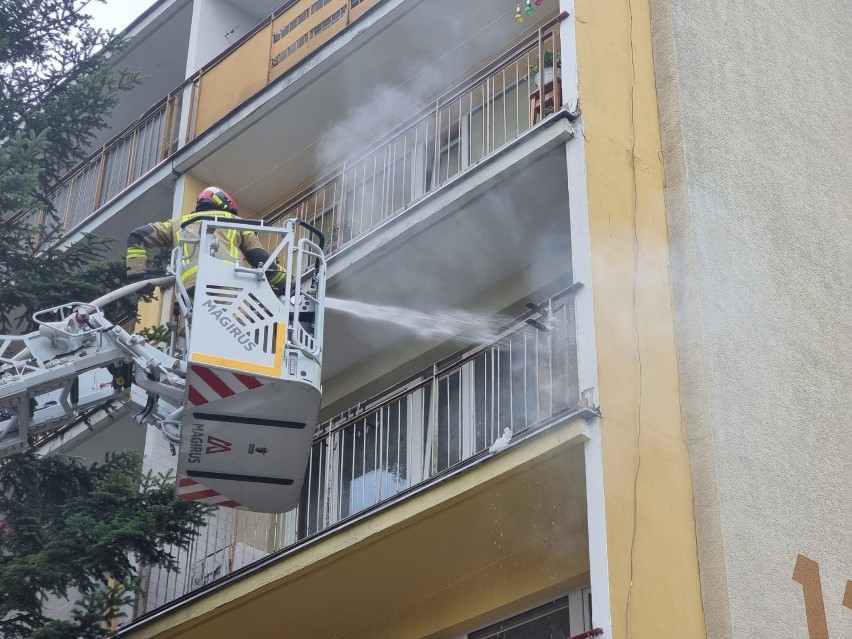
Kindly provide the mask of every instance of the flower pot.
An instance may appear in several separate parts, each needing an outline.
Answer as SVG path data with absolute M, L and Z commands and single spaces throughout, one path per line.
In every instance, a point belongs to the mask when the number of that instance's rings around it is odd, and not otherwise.
M 544 80 L 545 84 L 552 82 L 554 78 L 554 69 L 551 65 L 550 67 L 545 67 L 544 72 Z M 535 73 L 533 80 L 535 87 L 541 86 L 541 71 Z M 561 78 L 561 69 L 557 69 L 557 76 Z

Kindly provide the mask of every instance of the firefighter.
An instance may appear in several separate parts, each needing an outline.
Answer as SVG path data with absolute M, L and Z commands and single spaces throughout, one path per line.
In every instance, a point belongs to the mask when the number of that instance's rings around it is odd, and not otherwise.
M 200 222 L 188 225 L 182 230 L 181 225 L 197 216 L 213 216 L 224 219 L 238 217 L 237 205 L 233 197 L 219 187 L 211 186 L 199 193 L 194 211 L 183 215 L 180 219 L 147 224 L 132 231 L 128 237 L 126 258 L 128 279 L 135 281 L 147 278 L 147 248 L 153 246 L 171 248 L 178 246 L 183 232 L 188 231 L 198 234 Z M 219 228 L 214 232 L 219 241 L 220 250 L 237 260 L 241 256 L 255 268 L 266 262 L 270 255 L 261 245 L 257 235 L 252 231 Z M 185 246 L 181 279 L 191 298 L 195 283 L 198 265 L 194 247 Z M 282 267 L 276 263 L 267 270 L 267 279 L 277 294 L 283 292 L 286 275 Z

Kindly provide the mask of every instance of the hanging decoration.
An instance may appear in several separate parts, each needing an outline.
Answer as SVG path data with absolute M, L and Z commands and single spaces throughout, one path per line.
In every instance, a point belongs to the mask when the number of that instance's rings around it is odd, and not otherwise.
M 544 4 L 544 0 L 525 0 L 525 4 L 519 4 L 517 5 L 514 17 L 517 23 L 522 23 L 526 17 L 532 17 L 535 11 L 534 7 L 540 7 Z

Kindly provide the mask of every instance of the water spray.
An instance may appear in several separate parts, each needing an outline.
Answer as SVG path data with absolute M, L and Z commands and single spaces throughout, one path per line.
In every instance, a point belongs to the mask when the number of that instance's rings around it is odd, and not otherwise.
M 326 308 L 355 315 L 370 320 L 393 324 L 426 339 L 433 338 L 456 339 L 479 343 L 486 343 L 494 341 L 499 338 L 505 328 L 506 322 L 504 318 L 482 315 L 456 310 L 423 312 L 399 307 L 378 305 L 357 301 L 326 297 Z

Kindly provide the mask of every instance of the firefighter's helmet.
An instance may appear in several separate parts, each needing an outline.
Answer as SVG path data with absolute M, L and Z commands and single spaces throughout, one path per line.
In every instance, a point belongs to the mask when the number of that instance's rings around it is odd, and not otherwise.
M 220 210 L 230 212 L 234 214 L 238 213 L 236 200 L 228 193 L 219 187 L 211 186 L 203 190 L 199 195 L 196 201 L 196 211 Z

